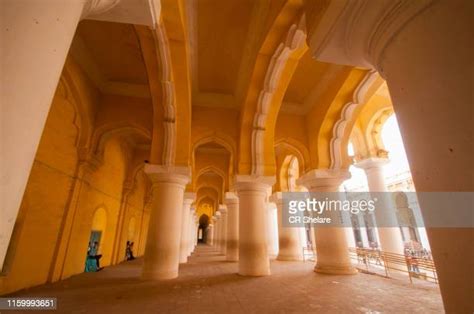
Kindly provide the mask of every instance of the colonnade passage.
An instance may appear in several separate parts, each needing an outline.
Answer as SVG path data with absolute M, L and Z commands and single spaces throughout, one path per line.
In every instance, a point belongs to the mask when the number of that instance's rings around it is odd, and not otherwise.
M 282 309 L 287 312 L 357 312 L 410 311 L 461 313 L 473 313 L 473 228 L 472 211 L 473 179 L 472 28 L 474 2 L 467 0 L 413 1 L 359 1 L 149 0 L 4 0 L 0 2 L 1 38 L 1 138 L 0 295 L 10 297 L 57 297 L 57 310 L 66 313 L 76 308 L 86 312 L 202 312 L 269 313 Z M 373 213 L 327 211 L 325 215 L 341 225 L 323 227 L 308 223 L 288 226 L 288 201 L 296 197 L 333 193 L 338 201 L 355 201 L 355 190 L 378 200 Z M 394 150 L 384 135 L 387 123 L 396 117 L 405 152 Z M 408 159 L 409 169 L 397 169 L 397 155 Z M 347 188 L 355 179 L 363 181 L 362 188 Z M 444 195 L 460 201 L 455 204 L 445 201 Z M 310 212 L 300 217 L 315 218 Z

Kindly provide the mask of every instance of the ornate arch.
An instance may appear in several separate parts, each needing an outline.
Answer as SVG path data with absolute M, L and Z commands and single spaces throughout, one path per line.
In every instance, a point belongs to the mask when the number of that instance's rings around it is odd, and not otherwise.
M 297 62 L 307 49 L 305 42 L 306 40 L 305 20 L 304 15 L 299 18 L 298 22 L 291 25 L 284 40 L 280 43 L 272 56 L 266 72 L 263 87 L 259 94 L 256 110 L 253 118 L 251 139 L 252 175 L 265 175 L 266 160 L 265 155 L 273 155 L 273 139 L 276 120 L 284 93 L 290 81 L 291 77 L 296 69 Z M 267 147 L 266 143 L 270 143 L 270 147 Z
M 357 118 L 355 114 L 357 110 L 363 104 L 366 99 L 366 95 L 369 89 L 376 81 L 379 77 L 378 73 L 372 69 L 364 77 L 355 90 L 352 97 L 352 101 L 348 102 L 343 108 L 339 119 L 334 124 L 332 131 L 332 137 L 329 144 L 330 158 L 331 162 L 330 169 L 341 169 L 345 167 L 345 162 L 348 158 L 347 153 L 347 146 L 346 148 L 348 134 L 350 134 L 348 127 L 352 126 L 356 118 Z

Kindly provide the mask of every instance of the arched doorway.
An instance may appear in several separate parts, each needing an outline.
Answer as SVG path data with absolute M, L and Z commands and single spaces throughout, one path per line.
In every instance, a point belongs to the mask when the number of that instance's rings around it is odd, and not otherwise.
M 103 207 L 99 207 L 95 212 L 93 216 L 89 241 L 88 248 L 85 265 L 85 272 L 93 272 L 99 270 L 100 268 L 99 260 L 102 255 L 101 252 L 101 247 L 105 241 L 106 228 L 107 224 L 107 215 L 106 211 Z
M 209 225 L 209 216 L 205 214 L 202 214 L 199 219 L 198 238 L 198 242 L 201 243 L 206 243 L 207 237 L 207 229 Z

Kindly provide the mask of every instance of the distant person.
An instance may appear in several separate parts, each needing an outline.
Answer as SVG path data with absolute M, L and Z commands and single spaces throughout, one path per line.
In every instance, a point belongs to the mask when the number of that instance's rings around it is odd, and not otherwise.
M 134 242 L 127 241 L 126 252 L 126 259 L 127 261 L 134 260 L 135 258 L 133 254 L 133 248 Z
M 88 256 L 96 261 L 96 265 L 97 269 L 96 271 L 100 271 L 104 267 L 100 267 L 100 260 L 102 256 L 101 254 L 97 254 L 98 252 L 98 241 L 94 241 L 91 246 L 89 246 L 88 252 Z

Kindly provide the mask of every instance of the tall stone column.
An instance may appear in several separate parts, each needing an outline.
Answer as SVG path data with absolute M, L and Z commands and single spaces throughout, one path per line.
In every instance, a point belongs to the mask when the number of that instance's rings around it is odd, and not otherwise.
M 181 233 L 180 248 L 180 263 L 186 263 L 187 261 L 191 231 L 189 228 L 189 221 L 190 217 L 189 214 L 191 205 L 195 198 L 195 193 L 187 192 L 185 194 L 184 192 L 182 211 Z
M 213 227 L 212 233 L 213 231 L 213 238 L 212 245 L 215 249 L 217 246 L 217 241 L 218 243 L 217 236 L 218 238 L 217 231 L 218 223 L 218 219 L 214 214 L 211 219 Z
M 194 250 L 195 230 L 194 223 L 195 219 L 194 216 L 195 212 L 195 208 L 191 205 L 190 207 L 187 213 L 186 213 L 188 217 L 187 227 L 188 231 L 187 244 L 187 253 L 188 257 L 191 255 Z
M 206 245 L 207 244 L 211 246 L 213 245 L 214 235 L 214 228 L 213 224 L 209 224 L 208 226 L 207 233 Z
M 399 227 L 398 219 L 396 214 L 396 210 L 388 193 L 376 193 L 377 200 L 374 214 L 377 222 L 383 222 L 386 226 L 377 226 L 377 230 L 379 237 L 382 251 L 392 252 L 393 253 L 404 254 L 404 250 L 403 241 Z M 370 193 L 371 192 L 388 192 L 385 182 L 383 168 L 389 161 L 387 158 L 367 158 L 357 163 L 356 166 L 364 170 L 366 174 Z
M 190 178 L 189 173 L 189 169 L 185 167 L 175 167 L 170 169 L 164 166 L 146 164 L 144 170 L 151 180 L 152 184 L 152 203 L 142 276 L 145 279 L 171 279 L 178 276 L 178 271 L 180 252 L 181 226 L 182 226 L 183 202 L 184 189 Z
M 261 276 L 270 275 L 270 266 L 267 247 L 266 214 L 266 205 L 267 191 L 273 184 L 275 180 L 273 177 L 262 177 L 238 176 L 235 185 L 239 200 L 239 274 L 247 276 Z
M 125 226 L 125 222 L 124 220 L 126 215 L 128 204 L 128 199 L 130 194 L 133 189 L 133 182 L 125 181 L 122 188 L 122 198 L 120 206 L 115 237 L 114 245 L 112 254 L 111 263 L 116 264 L 122 262 L 125 258 L 126 243 L 126 239 L 123 239 L 123 235 Z
M 271 200 L 276 204 L 277 208 L 279 247 L 278 255 L 276 260 L 287 261 L 295 261 L 303 259 L 302 253 L 302 249 L 299 232 L 298 228 L 292 227 L 285 227 L 282 222 L 283 212 L 283 205 L 282 192 L 277 192 L 272 195 Z
M 317 263 L 315 267 L 315 272 L 328 274 L 349 275 L 357 273 L 356 269 L 352 266 L 349 254 L 346 233 L 344 227 L 316 227 L 314 228 L 315 232 L 317 259 Z M 350 178 L 350 174 L 348 171 L 320 169 L 310 171 L 298 179 L 298 184 L 306 187 L 309 192 L 338 192 L 342 182 Z M 333 220 L 338 219 L 337 212 L 329 212 L 330 216 Z
M 227 220 L 226 249 L 226 261 L 238 261 L 239 257 L 239 200 L 236 194 L 232 192 L 226 192 L 225 197 L 225 204 L 227 208 Z
M 220 206 L 219 204 L 219 211 L 221 214 L 221 223 L 222 221 L 220 233 L 221 231 L 221 241 L 220 252 L 225 256 L 226 256 L 227 248 L 226 235 L 227 237 L 227 210 L 226 206 L 221 204 Z
M 271 259 L 276 259 L 278 252 L 278 233 L 277 212 L 277 208 L 275 203 L 271 202 L 267 202 L 267 221 L 266 219 L 267 225 L 267 242 L 268 254 Z
M 221 230 L 222 224 L 221 213 L 218 211 L 216 211 L 215 214 L 216 223 L 215 244 L 216 249 L 220 254 L 221 238 Z
M 1 88 L 1 135 L 0 172 L 2 178 L 0 182 L 0 197 L 2 210 L 0 220 L 0 265 L 2 265 L 16 218 L 49 110 L 68 51 L 80 19 L 95 13 L 99 10 L 106 11 L 114 6 L 118 1 L 103 0 L 99 1 L 68 1 L 2 0 L 0 6 L 1 35 L 2 41 L 1 66 L 2 71 L 0 84 Z

